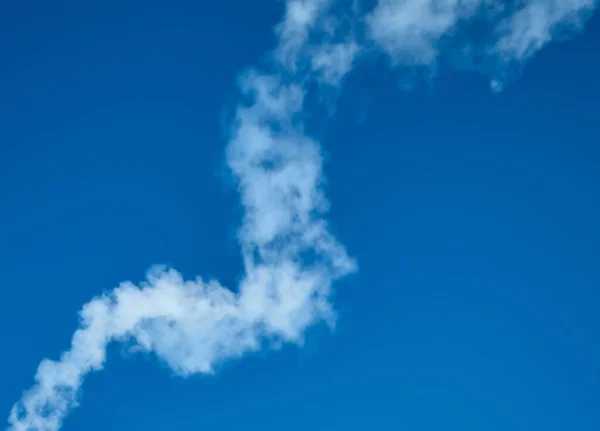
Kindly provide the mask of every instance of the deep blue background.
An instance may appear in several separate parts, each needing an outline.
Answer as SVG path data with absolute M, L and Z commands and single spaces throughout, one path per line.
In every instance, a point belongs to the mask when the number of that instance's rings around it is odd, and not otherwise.
M 340 316 L 339 328 L 332 336 L 324 327 L 310 330 L 305 348 L 254 356 L 227 366 L 217 377 L 175 378 L 158 363 L 112 349 L 106 370 L 85 382 L 82 405 L 68 419 L 63 430 L 228 430 L 232 429 L 293 430 L 600 430 L 600 293 L 599 102 L 600 98 L 600 19 L 594 18 L 579 38 L 545 48 L 526 68 L 521 78 L 500 95 L 492 95 L 481 76 L 447 71 L 436 79 L 433 91 L 419 85 L 412 93 L 396 91 L 396 77 L 381 64 L 367 66 L 350 77 L 335 118 L 324 138 L 334 230 L 360 262 L 360 274 L 340 284 L 336 300 Z M 235 75 L 256 62 L 273 43 L 272 26 L 280 19 L 280 2 L 120 2 L 33 1 L 5 2 L 0 7 L 0 308 L 0 410 L 5 413 L 31 383 L 37 362 L 66 348 L 76 324 L 76 311 L 91 297 L 128 279 L 140 280 L 151 263 L 169 263 L 188 276 L 214 276 L 231 285 L 241 271 L 234 235 L 241 213 L 223 167 L 224 123 L 236 101 Z

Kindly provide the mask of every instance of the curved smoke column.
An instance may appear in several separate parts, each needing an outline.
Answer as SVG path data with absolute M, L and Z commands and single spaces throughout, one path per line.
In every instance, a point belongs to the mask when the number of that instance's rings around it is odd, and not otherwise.
M 358 1 L 312 0 L 287 0 L 284 20 L 277 26 L 278 45 L 272 54 L 271 73 L 249 71 L 240 78 L 240 88 L 248 103 L 239 105 L 226 153 L 228 165 L 238 181 L 245 216 L 238 236 L 246 272 L 235 292 L 214 281 L 184 280 L 175 270 L 152 269 L 145 283 L 138 286 L 127 282 L 85 304 L 80 312 L 81 326 L 73 335 L 71 346 L 57 361 L 42 360 L 35 376 L 35 384 L 11 410 L 9 431 L 58 431 L 66 414 L 77 404 L 77 395 L 87 373 L 102 369 L 109 342 L 133 342 L 140 348 L 157 355 L 178 374 L 211 373 L 215 364 L 260 348 L 266 339 L 300 343 L 306 327 L 323 320 L 332 323 L 335 316 L 329 301 L 330 286 L 337 279 L 355 271 L 357 266 L 328 230 L 323 216 L 328 206 L 322 191 L 322 162 L 319 144 L 304 133 L 303 118 L 311 93 L 326 87 L 337 87 L 359 58 L 366 59 L 373 53 L 385 53 L 392 67 L 428 69 L 447 58 L 457 58 L 477 71 L 491 75 L 492 89 L 501 90 L 511 67 L 522 65 L 562 30 L 580 30 L 597 4 L 596 0 L 383 0 L 364 14 Z M 464 37 L 464 29 L 474 22 L 485 23 L 484 36 L 475 41 Z M 486 60 L 487 68 L 475 67 L 471 57 L 476 55 Z

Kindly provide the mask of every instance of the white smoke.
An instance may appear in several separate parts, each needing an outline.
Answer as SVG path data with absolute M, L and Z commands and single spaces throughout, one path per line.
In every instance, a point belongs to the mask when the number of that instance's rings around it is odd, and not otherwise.
M 484 52 L 503 64 L 524 62 L 551 40 L 558 28 L 580 29 L 596 5 L 596 0 L 536 0 L 505 2 L 490 0 L 381 0 L 367 15 L 359 16 L 357 2 L 352 3 L 351 26 L 338 16 L 336 0 L 287 0 L 285 17 L 277 29 L 279 42 L 273 53 L 274 66 L 270 74 L 251 70 L 240 78 L 240 90 L 249 102 L 238 107 L 226 156 L 229 167 L 237 180 L 245 217 L 238 235 L 246 273 L 236 290 L 229 290 L 215 281 L 195 280 L 185 281 L 176 271 L 154 268 L 140 286 L 127 282 L 86 304 L 80 312 L 81 325 L 72 338 L 71 346 L 57 361 L 43 360 L 37 371 L 34 385 L 13 408 L 9 418 L 9 431 L 57 431 L 69 410 L 77 405 L 79 391 L 86 374 L 104 367 L 107 346 L 112 342 L 132 342 L 139 348 L 153 353 L 179 374 L 211 373 L 217 363 L 257 349 L 267 340 L 300 342 L 307 327 L 322 320 L 332 323 L 336 317 L 328 299 L 333 281 L 356 270 L 356 264 L 331 234 L 323 217 L 328 206 L 322 187 L 322 159 L 319 144 L 305 133 L 303 118 L 307 105 L 310 83 L 337 87 L 361 55 L 369 52 L 372 44 L 392 58 L 396 67 L 433 66 L 443 54 L 445 38 L 450 38 L 469 20 L 482 18 L 492 25 L 490 32 L 494 37 L 486 43 Z

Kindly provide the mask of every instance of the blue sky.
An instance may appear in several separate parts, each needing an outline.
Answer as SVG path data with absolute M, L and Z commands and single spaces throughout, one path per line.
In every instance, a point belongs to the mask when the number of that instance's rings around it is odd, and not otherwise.
M 364 10 L 387 6 L 384 15 L 370 14 L 371 44 L 360 29 L 355 36 L 343 25 L 341 46 L 367 44 L 341 82 L 320 82 L 327 74 L 310 62 L 322 53 L 312 39 L 291 56 L 311 71 L 291 73 L 291 57 L 269 58 L 270 49 L 295 46 L 274 28 L 285 14 L 284 1 L 230 3 L 107 1 L 94 4 L 15 2 L 1 6 L 2 64 L 0 71 L 0 260 L 2 264 L 0 339 L 4 347 L 0 367 L 0 405 L 8 418 L 11 408 L 34 383 L 36 369 L 43 358 L 58 360 L 79 324 L 77 313 L 86 302 L 126 281 L 140 282 L 153 264 L 171 265 L 186 278 L 216 279 L 236 293 L 248 278 L 237 235 L 245 214 L 255 214 L 240 242 L 260 256 L 254 264 L 278 268 L 296 256 L 294 246 L 307 247 L 323 259 L 299 263 L 301 281 L 319 269 L 313 291 L 321 295 L 332 281 L 331 303 L 338 317 L 333 333 L 321 320 L 327 317 L 311 298 L 295 312 L 264 311 L 251 293 L 235 328 L 247 334 L 289 339 L 282 349 L 264 348 L 224 362 L 214 350 L 198 350 L 193 329 L 175 353 L 163 344 L 158 326 L 143 327 L 159 355 L 131 352 L 128 345 L 110 343 L 103 372 L 89 374 L 81 388 L 80 406 L 69 413 L 61 430 L 228 430 L 232 428 L 306 430 L 597 430 L 600 425 L 600 328 L 599 203 L 597 190 L 600 180 L 597 117 L 600 20 L 593 16 L 567 41 L 551 42 L 525 56 L 516 46 L 524 40 L 505 40 L 502 58 L 492 30 L 469 46 L 491 54 L 476 68 L 466 57 L 449 62 L 449 50 L 467 43 L 460 31 L 455 41 L 438 40 L 437 29 L 424 13 L 414 15 L 419 31 L 404 33 L 401 20 L 390 23 L 378 16 L 408 16 L 395 1 L 368 2 Z M 282 91 L 301 77 L 319 82 L 298 114 L 306 117 L 306 131 L 321 140 L 330 231 L 346 249 L 324 250 L 320 243 L 298 238 L 317 222 L 285 224 L 274 216 L 282 208 L 301 218 L 313 211 L 278 205 L 275 186 L 262 198 L 263 179 L 242 159 L 256 136 L 231 127 L 241 99 L 236 85 L 243 70 L 258 65 L 283 80 L 274 84 L 282 109 L 272 111 L 269 98 L 256 102 L 242 126 L 259 125 L 253 115 L 285 120 L 296 99 Z M 287 149 L 307 149 L 296 124 L 273 141 L 290 167 L 319 166 Z M 218 325 L 197 339 L 222 342 L 228 352 L 243 342 Z M 230 167 L 239 161 L 239 176 L 250 184 L 241 202 Z M 519 23 L 517 7 L 483 23 Z M 207 376 L 193 368 L 214 359 L 216 375 Z M 491 92 L 489 81 L 509 76 L 502 93 Z M 200 316 L 167 315 L 184 328 Z M 260 75 L 245 82 L 258 91 L 267 87 Z M 195 371 L 185 379 L 171 369 L 181 365 Z M 272 227 L 285 246 L 270 244 Z M 290 179 L 308 187 L 310 174 Z M 319 15 L 336 17 L 345 10 L 319 11 Z M 325 97 L 331 101 L 325 110 L 314 105 Z M 108 315 L 116 321 L 126 319 L 114 309 Z M 563 17 L 556 7 L 545 19 Z M 193 358 L 179 356 L 192 344 Z M 595 5 L 595 1 L 577 0 L 573 5 Z M 137 297 L 133 312 L 144 308 Z M 440 55 L 429 56 L 434 44 Z M 531 4 L 559 4 L 534 0 Z

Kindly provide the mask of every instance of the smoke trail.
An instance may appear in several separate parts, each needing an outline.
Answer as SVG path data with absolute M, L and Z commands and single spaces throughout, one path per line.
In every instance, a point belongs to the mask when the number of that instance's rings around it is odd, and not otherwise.
M 597 0 L 533 0 L 512 2 L 489 0 L 381 0 L 367 15 L 359 16 L 360 5 L 354 1 L 352 11 L 342 20 L 336 0 L 287 0 L 285 17 L 277 29 L 279 42 L 273 53 L 272 73 L 249 71 L 240 79 L 240 88 L 248 103 L 239 105 L 225 157 L 237 181 L 245 216 L 238 236 L 246 272 L 237 290 L 230 290 L 213 281 L 199 279 L 186 281 L 175 271 L 156 268 L 148 273 L 147 281 L 138 286 L 128 282 L 86 304 L 80 312 L 81 326 L 73 335 L 70 348 L 57 361 L 43 360 L 35 376 L 35 384 L 11 410 L 9 431 L 57 431 L 69 410 L 77 405 L 78 392 L 87 373 L 103 368 L 109 342 L 133 342 L 140 348 L 155 354 L 179 374 L 211 373 L 217 363 L 260 348 L 266 339 L 300 343 L 306 327 L 320 320 L 331 322 L 336 318 L 329 302 L 330 286 L 337 279 L 355 271 L 357 266 L 328 230 L 324 216 L 328 204 L 322 190 L 322 162 L 319 144 L 305 133 L 303 122 L 311 82 L 336 88 L 358 58 L 376 50 L 387 54 L 395 67 L 430 67 L 459 45 L 464 56 L 483 55 L 494 60 L 492 87 L 500 89 L 507 65 L 525 62 L 553 38 L 558 28 L 580 29 L 597 4 Z M 474 20 L 484 20 L 489 26 L 484 42 L 466 44 L 459 40 L 462 28 Z
M 247 73 L 241 81 L 241 90 L 251 103 L 239 106 L 231 140 L 227 149 L 227 162 L 238 181 L 245 217 L 239 236 L 246 273 L 235 294 L 215 281 L 192 280 L 187 282 L 174 270 L 155 269 L 149 273 L 147 281 L 139 286 L 125 282 L 109 293 L 91 300 L 80 312 L 81 326 L 73 335 L 71 346 L 57 361 L 43 360 L 35 376 L 35 384 L 12 410 L 9 420 L 11 431 L 57 431 L 65 416 L 77 403 L 78 391 L 87 373 L 103 368 L 108 343 L 132 341 L 145 350 L 155 354 L 179 374 L 210 373 L 216 363 L 259 348 L 264 338 L 275 338 L 290 342 L 299 342 L 307 326 L 323 319 L 332 322 L 334 315 L 328 301 L 331 282 L 355 270 L 355 263 L 329 232 L 322 216 L 327 208 L 327 202 L 321 190 L 322 176 L 319 144 L 303 134 L 301 118 L 305 94 L 301 84 L 304 77 L 296 72 L 296 64 L 319 15 L 328 6 L 326 1 L 289 1 L 285 19 L 278 29 L 280 42 L 274 74 Z

